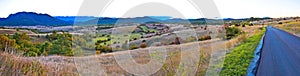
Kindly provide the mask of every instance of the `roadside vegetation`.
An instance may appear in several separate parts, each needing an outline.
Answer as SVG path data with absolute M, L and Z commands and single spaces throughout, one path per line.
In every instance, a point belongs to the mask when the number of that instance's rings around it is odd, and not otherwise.
M 247 73 L 247 68 L 248 68 L 252 58 L 253 58 L 254 53 L 255 49 L 259 43 L 263 34 L 265 33 L 266 29 L 264 28 L 262 28 L 262 31 L 260 33 L 256 34 L 251 37 L 247 39 L 242 43 L 236 47 L 234 48 L 226 55 L 225 60 L 223 66 L 224 66 L 220 74 L 222 76 L 245 76 Z

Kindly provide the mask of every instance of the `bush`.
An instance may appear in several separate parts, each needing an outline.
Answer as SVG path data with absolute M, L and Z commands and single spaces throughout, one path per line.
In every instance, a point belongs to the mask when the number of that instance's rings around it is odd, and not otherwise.
M 38 54 L 32 51 L 29 51 L 23 54 L 26 56 L 38 56 Z
M 235 27 L 227 27 L 225 28 L 226 32 L 226 37 L 227 41 L 229 39 L 231 39 L 237 36 L 242 33 L 241 30 Z
M 172 43 L 174 44 L 178 44 L 176 45 L 180 44 L 180 38 L 178 37 L 176 37 L 174 42 Z
M 109 52 L 112 52 L 112 48 L 108 46 L 102 45 L 97 45 L 96 48 L 96 50 L 100 51 L 102 53 L 103 52 L 107 52 L 105 53 Z
M 147 45 L 144 41 L 142 44 L 141 42 L 140 48 L 146 48 L 147 46 Z
M 136 44 L 132 44 L 129 49 L 131 50 L 136 49 L 138 48 Z
M 211 39 L 211 36 L 202 36 L 204 37 L 199 37 L 198 41 L 202 41 Z

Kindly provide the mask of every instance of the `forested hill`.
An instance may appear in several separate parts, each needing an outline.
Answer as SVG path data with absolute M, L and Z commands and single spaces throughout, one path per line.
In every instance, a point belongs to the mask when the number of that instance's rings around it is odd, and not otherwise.
M 6 18 L 0 18 L 0 21 L 2 21 Z
M 8 17 L 4 19 L 0 19 L 0 26 L 21 26 L 19 25 L 26 26 L 42 25 L 49 26 L 53 26 L 66 25 L 70 25 L 71 23 L 55 18 L 47 14 L 40 14 L 32 12 L 17 12 L 19 13 L 9 15 Z

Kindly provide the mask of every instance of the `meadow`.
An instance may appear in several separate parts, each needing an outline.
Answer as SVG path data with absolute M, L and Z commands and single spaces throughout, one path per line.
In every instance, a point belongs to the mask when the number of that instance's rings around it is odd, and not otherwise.
M 82 57 L 76 57 L 68 56 L 69 52 L 60 53 L 62 52 L 56 54 L 58 55 L 48 56 L 43 56 L 43 53 L 41 53 L 41 56 L 25 57 L 19 54 L 9 54 L 12 52 L 1 52 L 0 74 L 3 75 L 13 75 L 11 74 L 20 75 L 28 75 L 32 76 L 49 75 L 57 75 L 74 76 L 81 74 L 86 74 L 78 69 L 78 65 L 76 65 L 74 60 L 84 58 L 95 59 L 95 62 L 100 64 L 98 65 L 90 65 L 90 67 L 95 67 L 99 66 L 104 68 L 101 69 L 104 70 L 107 75 L 132 75 L 132 74 L 124 70 L 117 62 L 114 57 L 114 55 L 122 55 L 127 53 L 125 52 L 130 52 L 133 58 L 137 63 L 144 64 L 148 63 L 150 58 L 155 57 L 156 54 L 149 53 L 148 49 L 159 48 L 166 48 L 167 52 L 167 56 L 165 62 L 161 68 L 155 73 L 151 76 L 166 76 L 176 75 L 179 69 L 181 75 L 188 75 L 193 73 L 183 73 L 186 72 L 190 72 L 191 69 L 187 69 L 182 66 L 181 61 L 184 60 L 182 56 L 190 56 L 190 53 L 193 52 L 197 54 L 191 57 L 193 58 L 197 57 L 194 61 L 199 63 L 196 63 L 196 68 L 195 74 L 200 76 L 212 73 L 218 74 L 221 72 L 207 72 L 210 70 L 223 70 L 222 65 L 220 66 L 216 63 L 212 63 L 212 61 L 217 61 L 224 62 L 224 59 L 220 59 L 212 57 L 212 56 L 216 55 L 220 52 L 224 53 L 219 57 L 225 57 L 226 52 L 235 52 L 233 48 L 237 46 L 238 44 L 242 43 L 241 46 L 248 42 L 248 38 L 253 36 L 256 38 L 256 34 L 260 32 L 260 26 L 248 26 L 246 27 L 236 27 L 243 31 L 231 39 L 226 40 L 222 39 L 214 39 L 195 41 L 196 42 L 183 43 L 179 45 L 154 46 L 149 46 L 146 48 L 138 48 L 130 50 L 108 53 L 103 53 L 101 54 Z M 49 35 L 47 39 L 51 40 L 50 43 L 61 44 L 57 42 L 66 42 L 60 40 L 60 38 L 64 39 L 68 39 L 68 34 L 63 35 Z M 108 40 L 107 35 L 98 35 L 103 37 L 96 38 L 94 41 L 104 40 Z M 199 47 L 189 50 L 185 50 L 181 48 L 188 46 L 197 46 Z M 231 59 L 231 57 L 227 58 L 229 56 L 226 55 L 224 68 L 228 66 L 227 64 L 228 60 L 226 59 Z M 140 69 L 140 71 L 152 70 L 150 69 Z M 55 54 L 55 51 L 49 51 L 48 54 L 52 53 Z M 49 47 L 49 49 L 53 48 L 59 48 L 54 46 Z M 97 71 L 93 72 L 89 72 L 98 75 Z M 86 70 L 90 70 L 93 68 L 86 68 Z M 66 49 L 57 49 L 60 50 L 68 50 Z M 48 45 L 47 43 L 42 45 Z M 61 56 L 66 54 L 67 56 Z M 218 65 L 220 67 L 214 67 Z M 247 41 L 244 43 L 245 39 Z M 229 51 L 232 49 L 234 51 Z M 186 62 L 182 64 L 187 64 Z M 235 49 L 240 50 L 242 49 Z M 4 69 L 10 69 L 8 70 Z

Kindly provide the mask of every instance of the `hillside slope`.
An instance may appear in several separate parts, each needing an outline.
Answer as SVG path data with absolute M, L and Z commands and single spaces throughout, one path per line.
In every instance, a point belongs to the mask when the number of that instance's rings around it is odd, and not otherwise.
M 19 13 L 9 15 L 6 19 L 4 19 L 0 20 L 0 26 L 17 26 L 21 25 L 26 26 L 43 25 L 49 26 L 52 25 L 50 26 L 66 25 L 70 25 L 71 23 L 61 20 L 55 18 L 47 14 L 40 14 L 32 12 L 17 12 Z

